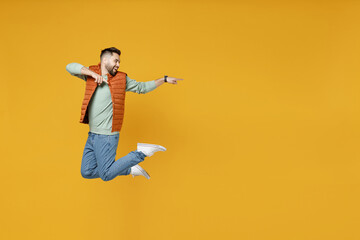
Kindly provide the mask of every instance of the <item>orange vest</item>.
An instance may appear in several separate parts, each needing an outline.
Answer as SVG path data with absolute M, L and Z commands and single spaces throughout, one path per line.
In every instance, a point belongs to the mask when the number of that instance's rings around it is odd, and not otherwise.
M 112 132 L 120 131 L 122 126 L 124 115 L 125 100 L 126 86 L 126 78 L 127 74 L 123 72 L 118 71 L 114 77 L 108 73 L 107 75 L 108 79 L 107 79 L 111 95 L 112 101 L 113 111 L 112 128 Z M 95 81 L 95 79 L 89 76 L 87 76 L 86 86 L 85 90 L 85 94 L 81 108 L 81 112 L 80 123 L 89 124 L 88 114 L 87 109 L 88 111 L 88 105 L 90 101 L 92 96 L 96 89 L 98 85 Z M 89 66 L 89 70 L 101 75 L 101 62 L 97 65 Z

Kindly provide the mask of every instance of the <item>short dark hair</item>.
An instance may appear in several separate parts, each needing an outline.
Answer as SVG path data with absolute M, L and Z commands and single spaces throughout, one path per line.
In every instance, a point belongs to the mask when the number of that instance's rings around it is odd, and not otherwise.
M 102 50 L 100 55 L 100 59 L 102 59 L 102 58 L 105 54 L 109 54 L 109 52 L 112 56 L 113 53 L 117 53 L 117 54 L 121 55 L 121 51 L 118 49 L 114 47 L 110 47 L 112 48 L 107 48 Z

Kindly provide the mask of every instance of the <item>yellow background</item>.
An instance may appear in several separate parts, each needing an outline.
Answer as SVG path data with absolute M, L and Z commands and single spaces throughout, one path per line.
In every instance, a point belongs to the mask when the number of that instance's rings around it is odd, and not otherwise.
M 359 161 L 360 127 L 359 71 L 360 55 L 360 1 L 110 1 L 0 1 L 1 37 L 0 41 L 1 63 L 0 107 L 1 157 L 0 239 L 130 239 L 259 239 L 263 240 L 332 239 L 360 239 L 360 165 Z M 124 124 L 120 136 L 118 158 L 135 149 L 137 141 L 160 144 L 169 149 L 145 160 L 141 165 L 150 173 L 151 178 L 123 176 L 109 182 L 83 179 L 80 173 L 82 152 L 87 138 L 88 126 L 79 123 L 81 102 L 84 94 L 84 82 L 68 73 L 65 68 L 68 63 L 77 62 L 87 66 L 98 63 L 101 49 L 114 46 L 122 51 L 120 69 L 137 81 L 149 81 L 167 75 L 186 79 L 177 85 L 166 84 L 147 94 L 127 93 Z

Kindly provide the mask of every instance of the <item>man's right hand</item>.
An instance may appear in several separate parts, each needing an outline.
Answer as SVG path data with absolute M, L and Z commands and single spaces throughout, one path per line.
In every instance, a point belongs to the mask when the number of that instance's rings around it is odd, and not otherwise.
M 95 79 L 95 82 L 98 83 L 99 86 L 103 81 L 107 83 L 108 85 L 108 83 L 103 77 L 96 73 L 90 70 L 84 66 L 84 67 L 81 68 L 81 74 L 89 76 Z
M 108 85 L 108 82 L 101 76 L 100 75 L 93 72 L 94 73 L 90 76 L 93 78 L 94 78 L 96 83 L 98 83 L 99 86 L 102 82 L 106 82 Z

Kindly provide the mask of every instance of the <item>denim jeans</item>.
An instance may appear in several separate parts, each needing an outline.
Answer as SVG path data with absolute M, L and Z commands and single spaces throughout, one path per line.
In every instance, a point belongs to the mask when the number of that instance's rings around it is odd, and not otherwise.
M 116 153 L 117 148 L 119 139 L 119 133 L 114 135 L 105 135 L 89 132 L 87 141 L 84 150 L 82 159 L 81 170 L 81 175 L 85 178 L 91 179 L 100 177 L 102 180 L 107 181 L 111 180 L 120 175 L 129 175 L 131 167 L 143 161 L 146 155 L 139 151 L 132 151 L 127 155 L 115 161 Z

